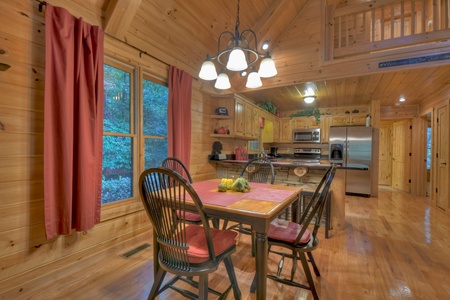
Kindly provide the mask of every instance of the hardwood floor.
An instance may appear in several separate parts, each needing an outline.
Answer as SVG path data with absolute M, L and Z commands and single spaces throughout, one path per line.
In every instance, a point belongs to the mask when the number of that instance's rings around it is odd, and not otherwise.
M 450 220 L 449 215 L 435 207 L 430 207 L 429 198 L 415 197 L 380 186 L 379 198 L 363 198 L 352 196 L 346 196 L 346 229 L 330 239 L 324 239 L 324 231 L 321 227 L 320 247 L 313 253 L 321 273 L 321 277 L 314 276 L 320 299 L 450 299 Z M 97 268 L 80 270 L 80 277 L 67 279 L 63 284 L 56 284 L 38 292 L 32 299 L 146 299 L 153 280 L 152 259 L 152 247 L 126 259 L 118 255 L 98 263 Z M 233 259 L 243 299 L 256 299 L 255 295 L 248 292 L 255 269 L 249 236 L 242 235 Z M 312 299 L 311 293 L 307 290 L 285 286 L 268 280 L 268 299 Z M 217 289 L 223 289 L 228 283 L 223 264 L 218 271 L 210 276 L 209 285 Z M 161 295 L 159 299 L 184 299 L 180 295 L 169 291 Z M 271 254 L 269 269 L 275 270 L 278 263 L 278 256 Z M 296 274 L 298 281 L 305 277 L 300 264 Z M 232 292 L 227 299 L 233 299 Z

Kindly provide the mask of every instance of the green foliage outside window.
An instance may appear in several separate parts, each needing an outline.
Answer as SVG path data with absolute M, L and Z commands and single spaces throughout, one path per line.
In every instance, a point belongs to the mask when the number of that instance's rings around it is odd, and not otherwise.
M 143 127 L 145 142 L 145 168 L 156 167 L 160 165 L 163 159 L 167 157 L 168 150 L 168 145 L 167 141 L 168 131 L 167 115 L 168 111 L 168 87 L 153 82 L 149 80 L 143 80 Z
M 142 93 L 143 103 L 142 116 L 139 115 L 138 110 L 131 110 L 133 101 L 131 92 L 134 85 L 131 72 L 105 64 L 104 69 L 104 99 L 105 103 L 104 112 L 103 161 L 102 200 L 103 204 L 133 197 L 133 181 L 138 179 L 132 177 L 136 174 L 133 169 L 134 163 L 134 151 L 140 138 L 139 133 L 143 132 L 145 157 L 144 168 L 159 166 L 163 159 L 167 157 L 167 137 L 168 133 L 167 122 L 168 90 L 167 86 L 161 85 L 149 80 L 143 80 L 143 89 Z M 143 125 L 142 132 L 138 129 L 131 131 L 133 127 L 131 126 L 132 114 L 135 114 L 135 120 L 143 117 Z
M 122 134 L 131 134 L 131 100 L 130 96 L 131 82 L 131 75 L 129 72 L 104 64 L 104 131 L 116 135 L 104 135 L 103 140 L 103 157 L 102 198 L 103 204 L 133 197 L 133 157 L 133 138 Z

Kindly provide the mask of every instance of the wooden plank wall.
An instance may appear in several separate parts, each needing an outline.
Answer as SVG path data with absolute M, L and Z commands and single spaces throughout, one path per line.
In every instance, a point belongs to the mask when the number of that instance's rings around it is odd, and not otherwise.
M 0 136 L 2 146 L 0 152 L 0 198 L 5 200 L 0 203 L 0 232 L 1 240 L 9 241 L 0 248 L 1 269 L 0 274 L 0 290 L 14 297 L 14 292 L 37 283 L 32 279 L 58 265 L 73 264 L 82 257 L 88 257 L 94 253 L 98 253 L 115 246 L 116 251 L 124 251 L 143 241 L 149 241 L 151 227 L 137 199 L 120 204 L 104 206 L 102 210 L 102 222 L 92 230 L 46 241 L 44 236 L 43 213 L 43 173 L 42 169 L 43 141 L 43 114 L 45 39 L 44 12 L 38 12 L 38 2 L 35 1 L 0 3 L 0 16 L 5 24 L 0 33 L 4 43 L 2 47 L 4 52 L 1 56 L 2 61 L 12 66 L 7 72 L 0 72 L 0 86 L 3 96 L 0 101 L 0 120 L 5 127 Z M 214 164 L 208 162 L 207 157 L 211 150 L 214 139 L 203 133 L 211 131 L 212 125 L 209 117 L 215 105 L 211 104 L 210 97 L 201 92 L 202 83 L 194 80 L 192 100 L 192 127 L 191 170 L 194 180 L 202 180 L 216 175 Z M 146 55 L 142 55 L 137 51 L 110 37 L 105 36 L 105 54 L 110 58 L 129 63 L 159 78 L 168 79 L 168 66 Z M 92 24 L 97 25 L 101 24 L 101 8 L 91 3 L 81 2 L 52 1 L 53 5 L 66 7 L 75 17 L 81 17 Z
M 0 121 L 4 128 L 0 134 L 0 222 L 0 298 L 5 299 L 29 298 L 39 296 L 39 289 L 55 284 L 65 284 L 64 280 L 68 277 L 76 278 L 72 283 L 80 282 L 99 268 L 98 263 L 111 255 L 116 256 L 132 249 L 145 242 L 151 242 L 151 226 L 138 198 L 119 203 L 103 206 L 101 222 L 91 230 L 84 232 L 76 232 L 47 241 L 45 237 L 43 214 L 43 126 L 44 114 L 43 110 L 45 65 L 45 12 L 39 12 L 37 0 L 27 1 L 0 1 L 0 17 L 3 25 L 0 31 L 1 44 L 0 61 L 11 66 L 8 70 L 0 73 L 0 89 L 2 93 L 0 100 Z M 215 174 L 214 166 L 208 163 L 206 158 L 213 141 L 208 137 L 204 138 L 203 132 L 208 131 L 212 125 L 208 117 L 212 110 L 209 97 L 200 92 L 201 84 L 194 80 L 192 111 L 193 119 L 192 152 L 191 167 L 194 179 L 201 180 Z M 105 36 L 105 53 L 108 57 L 129 63 L 160 78 L 166 79 L 168 75 L 168 66 L 139 52 L 112 38 Z M 101 24 L 103 11 L 92 2 L 50 1 L 56 6 L 66 7 L 76 18 L 82 16 L 84 20 L 94 25 Z
M 43 211 L 43 145 L 44 49 L 44 12 L 39 12 L 37 1 L 0 1 L 0 17 L 3 25 L 0 29 L 0 61 L 11 66 L 7 71 L 0 71 L 0 121 L 4 128 L 0 133 L 0 239 L 0 299 L 30 298 L 36 295 L 40 287 L 64 283 L 64 278 L 71 277 L 80 280 L 96 270 L 99 260 L 112 255 L 117 255 L 133 248 L 141 243 L 150 241 L 151 227 L 145 214 L 137 199 L 115 205 L 104 206 L 102 210 L 102 222 L 89 231 L 76 233 L 46 241 L 44 234 Z M 191 172 L 195 181 L 212 177 L 216 174 L 215 165 L 207 161 L 207 155 L 211 153 L 214 138 L 209 136 L 213 126 L 209 116 L 217 105 L 212 102 L 210 97 L 200 91 L 205 89 L 202 82 L 194 81 L 192 100 L 192 117 Z M 136 65 L 161 78 L 167 78 L 167 66 L 145 55 L 140 56 L 139 52 L 106 36 L 104 49 L 110 57 Z M 102 7 L 97 6 L 100 1 L 78 1 L 54 0 L 49 3 L 66 8 L 75 16 L 95 25 L 102 25 Z M 246 141 L 222 139 L 224 149 L 230 154 L 236 146 L 245 145 Z M 300 79 L 292 77 L 292 82 Z M 305 73 L 311 68 L 306 66 Z
M 30 298 L 37 295 L 38 289 L 58 282 L 58 278 L 64 278 L 76 274 L 79 281 L 92 270 L 80 274 L 80 268 L 75 267 L 81 260 L 86 270 L 108 255 L 124 252 L 145 241 L 149 241 L 151 232 L 148 219 L 139 202 L 133 201 L 123 205 L 105 207 L 102 213 L 102 222 L 93 229 L 85 232 L 78 232 L 47 241 L 45 237 L 43 214 L 43 111 L 45 64 L 45 41 L 44 12 L 39 12 L 37 1 L 0 1 L 0 16 L 3 25 L 0 30 L 1 43 L 0 61 L 11 66 L 8 70 L 0 72 L 0 89 L 2 93 L 0 100 L 0 121 L 5 128 L 0 133 L 0 200 L 0 267 L 0 298 L 7 299 Z M 81 7 L 76 7 L 74 14 L 82 15 L 94 24 L 101 22 L 101 14 L 95 15 Z M 47 280 L 50 276 L 55 280 Z M 92 11 L 98 10 L 93 6 Z M 69 6 L 76 6 L 72 2 Z

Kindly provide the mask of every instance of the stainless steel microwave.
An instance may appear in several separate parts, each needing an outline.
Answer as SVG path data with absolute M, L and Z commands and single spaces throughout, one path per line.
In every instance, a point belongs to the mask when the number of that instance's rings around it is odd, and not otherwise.
M 312 128 L 310 129 L 294 129 L 293 132 L 293 140 L 292 138 L 293 143 L 319 143 L 321 142 L 320 133 L 320 129 L 318 128 Z

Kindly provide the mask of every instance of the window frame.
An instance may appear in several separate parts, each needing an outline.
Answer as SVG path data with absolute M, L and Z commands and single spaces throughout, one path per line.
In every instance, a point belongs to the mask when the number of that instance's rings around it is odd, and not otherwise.
M 122 61 L 105 55 L 104 60 L 104 64 L 112 66 L 121 69 L 130 73 L 130 98 L 131 102 L 130 107 L 130 134 L 120 134 L 107 132 L 103 131 L 103 136 L 126 136 L 132 138 L 132 150 L 133 160 L 132 164 L 133 172 L 133 185 L 132 197 L 104 204 L 101 205 L 101 221 L 119 217 L 143 209 L 139 196 L 139 191 L 138 187 L 140 174 L 144 171 L 145 165 L 145 140 L 143 124 L 143 79 L 149 80 L 161 85 L 168 86 L 168 80 L 152 74 L 146 67 L 136 63 L 126 63 Z

